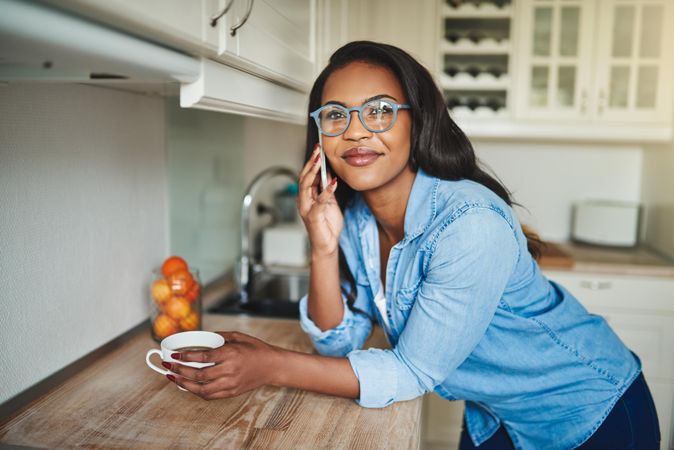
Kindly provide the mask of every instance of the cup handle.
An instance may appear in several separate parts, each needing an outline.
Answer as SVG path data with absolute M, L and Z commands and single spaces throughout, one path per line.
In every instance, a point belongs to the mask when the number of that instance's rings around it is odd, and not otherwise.
M 147 352 L 146 357 L 146 362 L 149 367 L 159 373 L 163 375 L 168 375 L 166 374 L 172 373 L 168 370 L 163 368 L 161 368 L 153 364 L 150 360 L 151 355 L 156 354 L 160 355 L 161 358 L 162 353 L 160 350 L 156 349 L 152 349 Z

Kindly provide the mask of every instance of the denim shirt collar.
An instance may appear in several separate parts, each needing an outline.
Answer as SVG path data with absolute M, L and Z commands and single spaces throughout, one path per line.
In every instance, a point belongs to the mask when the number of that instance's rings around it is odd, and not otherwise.
M 429 175 L 419 168 L 416 174 L 412 187 L 405 212 L 404 225 L 404 238 L 398 245 L 403 246 L 423 233 L 428 227 L 437 214 L 437 192 L 440 179 Z M 358 220 L 359 230 L 366 230 L 368 222 L 373 221 L 374 217 L 363 198 L 361 193 L 358 193 L 353 206 Z

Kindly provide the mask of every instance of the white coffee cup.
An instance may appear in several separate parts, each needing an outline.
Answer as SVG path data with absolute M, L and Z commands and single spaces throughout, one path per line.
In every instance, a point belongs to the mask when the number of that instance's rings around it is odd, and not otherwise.
M 212 332 L 204 331 L 188 331 L 174 334 L 162 340 L 160 344 L 161 349 L 152 349 L 147 352 L 146 357 L 146 363 L 150 368 L 163 375 L 173 374 L 174 373 L 162 367 L 158 367 L 151 362 L 150 357 L 154 354 L 160 355 L 162 360 L 167 362 L 176 363 L 197 368 L 201 368 L 214 365 L 214 363 L 186 362 L 173 359 L 170 355 L 180 349 L 200 347 L 207 347 L 213 349 L 224 345 L 225 339 L 220 335 Z M 178 386 L 182 390 L 186 389 Z

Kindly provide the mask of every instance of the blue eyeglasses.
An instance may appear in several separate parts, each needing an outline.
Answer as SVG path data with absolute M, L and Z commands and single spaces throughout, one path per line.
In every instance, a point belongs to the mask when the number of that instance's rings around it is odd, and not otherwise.
M 356 107 L 347 108 L 337 104 L 327 104 L 310 113 L 310 115 L 315 121 L 319 132 L 327 136 L 337 136 L 342 134 L 348 129 L 353 111 L 357 111 L 359 119 L 365 128 L 372 132 L 378 133 L 387 131 L 391 129 L 395 123 L 399 109 L 411 109 L 411 106 L 407 104 L 398 104 L 388 100 L 380 99 L 367 102 L 360 106 Z

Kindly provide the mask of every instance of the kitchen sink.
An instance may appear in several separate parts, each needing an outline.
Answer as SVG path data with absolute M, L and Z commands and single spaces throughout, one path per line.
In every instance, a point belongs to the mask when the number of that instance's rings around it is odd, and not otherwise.
M 304 268 L 297 269 L 293 268 L 263 268 L 257 267 L 251 280 L 250 291 L 247 302 L 242 303 L 240 292 L 232 292 L 216 302 L 208 311 L 212 313 L 229 314 L 247 314 L 255 316 L 292 318 L 299 318 L 299 299 L 308 292 L 309 280 L 309 271 Z
M 309 267 L 297 267 L 264 265 L 256 262 L 254 250 L 251 245 L 250 232 L 250 220 L 251 206 L 258 191 L 263 184 L 273 177 L 281 176 L 289 178 L 294 182 L 298 182 L 295 170 L 284 167 L 273 166 L 266 169 L 256 176 L 247 188 L 241 203 L 241 241 L 240 256 L 236 270 L 238 286 L 236 292 L 226 295 L 212 306 L 207 312 L 229 314 L 247 314 L 259 316 L 299 318 L 299 299 L 308 292 L 309 278 Z

